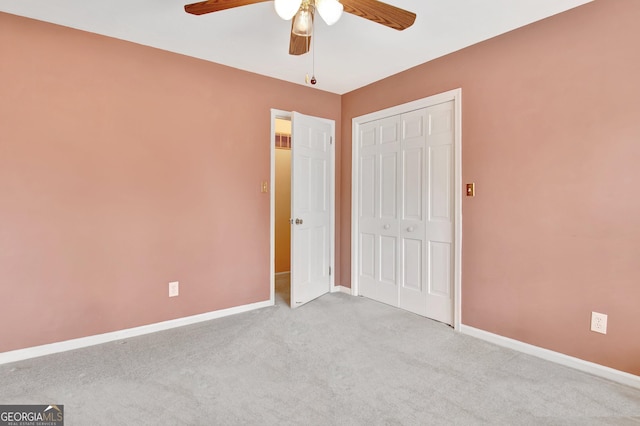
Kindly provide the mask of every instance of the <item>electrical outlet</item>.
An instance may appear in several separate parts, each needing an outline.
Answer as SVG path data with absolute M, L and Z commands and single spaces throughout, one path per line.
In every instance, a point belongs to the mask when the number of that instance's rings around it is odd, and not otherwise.
M 597 332 L 602 334 L 606 334 L 607 328 L 607 315 L 602 313 L 592 312 L 591 319 L 591 331 Z
M 169 297 L 174 297 L 179 295 L 179 282 L 177 281 L 173 282 L 170 282 L 169 285 Z

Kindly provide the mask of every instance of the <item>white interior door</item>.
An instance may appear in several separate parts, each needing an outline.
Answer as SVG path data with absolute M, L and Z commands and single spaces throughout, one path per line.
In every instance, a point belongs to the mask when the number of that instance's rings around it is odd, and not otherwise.
M 333 142 L 335 125 L 333 121 L 304 115 L 292 112 L 292 138 L 291 161 L 292 174 L 291 209 L 292 218 L 291 231 L 291 305 L 294 309 L 330 291 L 332 282 L 331 271 L 333 263 L 333 236 L 332 223 L 333 201 L 333 163 L 334 153 Z
M 453 243 L 454 209 L 454 102 L 450 101 L 413 111 L 361 124 L 358 137 L 358 282 L 361 295 L 453 325 L 453 268 L 454 250 Z

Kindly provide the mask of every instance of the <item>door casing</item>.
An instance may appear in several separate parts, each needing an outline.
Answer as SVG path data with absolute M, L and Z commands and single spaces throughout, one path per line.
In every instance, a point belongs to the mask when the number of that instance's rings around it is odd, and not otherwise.
M 461 129 L 461 106 L 462 90 L 458 88 L 453 90 L 357 117 L 352 119 L 352 169 L 351 184 L 352 198 L 351 203 L 352 211 L 351 224 L 351 293 L 355 296 L 359 295 L 358 268 L 359 249 L 358 244 L 359 214 L 358 191 L 359 159 L 358 137 L 361 124 L 368 122 L 425 108 L 445 102 L 454 101 L 455 121 L 454 126 L 455 130 L 454 147 L 454 214 L 455 220 L 453 241 L 454 245 L 453 297 L 454 301 L 453 311 L 453 328 L 458 330 L 461 323 L 461 259 L 462 237 L 462 216 L 461 212 L 462 196 Z

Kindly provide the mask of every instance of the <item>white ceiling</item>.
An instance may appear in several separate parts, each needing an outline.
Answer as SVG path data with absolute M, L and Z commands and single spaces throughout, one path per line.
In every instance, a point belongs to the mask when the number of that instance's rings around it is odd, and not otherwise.
M 199 16 L 184 13 L 183 6 L 194 1 L 183 0 L 0 0 L 0 11 L 54 23 L 191 56 L 299 84 L 305 84 L 305 75 L 313 73 L 313 53 L 295 57 L 288 54 L 290 23 L 282 20 L 275 13 L 272 1 Z M 343 94 L 404 70 L 503 33 L 586 3 L 592 0 L 386 0 L 389 4 L 412 11 L 418 15 L 415 24 L 407 30 L 400 32 L 361 18 L 345 13 L 337 24 L 329 27 L 318 17 L 314 37 L 316 88 L 335 93 Z

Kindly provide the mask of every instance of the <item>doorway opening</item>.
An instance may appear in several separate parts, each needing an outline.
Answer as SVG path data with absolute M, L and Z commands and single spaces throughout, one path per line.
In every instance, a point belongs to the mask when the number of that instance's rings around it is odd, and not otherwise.
M 271 113 L 270 236 L 271 304 L 286 303 L 293 308 L 299 307 L 316 298 L 335 290 L 334 271 L 335 257 L 335 122 L 332 120 L 272 109 Z
M 274 181 L 275 213 L 275 304 L 281 304 L 290 305 L 290 289 L 291 265 L 290 261 L 291 253 L 291 226 L 290 222 L 291 214 L 291 118 L 276 117 L 275 122 L 274 148 L 275 152 L 275 177 Z

